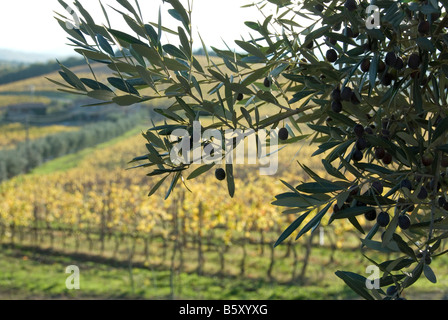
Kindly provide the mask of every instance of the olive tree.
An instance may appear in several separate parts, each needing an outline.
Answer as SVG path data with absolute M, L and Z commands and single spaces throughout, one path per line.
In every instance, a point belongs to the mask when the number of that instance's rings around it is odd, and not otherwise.
M 330 224 L 337 219 L 347 219 L 361 235 L 360 251 L 381 273 L 376 286 L 368 286 L 370 278 L 348 271 L 337 271 L 336 275 L 358 294 L 367 299 L 396 299 L 422 276 L 435 283 L 437 278 L 430 266 L 432 259 L 445 253 L 442 244 L 447 235 L 448 143 L 447 90 L 448 65 L 447 0 L 412 1 L 263 0 L 246 5 L 257 6 L 262 13 L 266 5 L 275 5 L 276 11 L 260 21 L 246 21 L 251 38 L 234 41 L 239 50 L 212 48 L 217 58 L 208 57 L 206 44 L 202 43 L 207 62 L 201 63 L 194 54 L 191 1 L 165 0 L 170 6 L 169 13 L 178 24 L 178 29 L 169 29 L 161 22 L 144 22 L 138 2 L 132 4 L 126 0 L 117 0 L 117 9 L 133 32 L 126 33 L 109 26 L 98 25 L 78 0 L 74 4 L 81 16 L 74 25 L 70 16 L 58 15 L 57 20 L 68 34 L 75 51 L 84 57 L 89 67 L 93 62 L 106 65 L 111 71 L 107 81 L 100 82 L 92 70 L 92 79 L 81 79 L 62 64 L 60 74 L 64 81 L 53 80 L 65 91 L 86 95 L 99 100 L 98 105 L 114 103 L 123 106 L 158 99 L 169 99 L 169 107 L 155 110 L 166 119 L 144 132 L 148 153 L 135 158 L 136 166 L 148 168 L 150 177 L 160 177 L 150 191 L 150 197 L 165 183 L 168 187 L 167 197 L 183 182 L 213 169 L 218 179 L 227 181 L 229 196 L 234 197 L 235 188 L 232 162 L 217 170 L 214 162 L 194 167 L 193 160 L 174 162 L 170 153 L 179 143 L 180 138 L 173 138 L 173 132 L 181 128 L 191 133 L 195 122 L 210 119 L 200 125 L 201 132 L 211 129 L 253 130 L 258 138 L 262 131 L 279 129 L 280 144 L 296 144 L 302 140 L 311 142 L 315 149 L 313 156 L 333 179 L 325 179 L 306 166 L 301 164 L 309 179 L 292 184 L 284 181 L 285 192 L 276 196 L 273 205 L 285 208 L 285 212 L 297 215 L 297 219 L 279 236 L 276 247 L 295 232 L 298 238 L 320 226 L 323 217 L 328 215 Z M 213 140 L 190 138 L 186 143 L 211 150 L 229 145 L 215 146 Z M 179 40 L 163 44 L 162 37 L 165 32 Z M 371 252 L 381 253 L 384 261 L 377 261 L 367 255 Z M 230 143 L 230 151 L 237 147 L 237 143 Z M 388 261 L 389 253 L 398 258 Z M 66 9 L 68 4 L 59 1 Z

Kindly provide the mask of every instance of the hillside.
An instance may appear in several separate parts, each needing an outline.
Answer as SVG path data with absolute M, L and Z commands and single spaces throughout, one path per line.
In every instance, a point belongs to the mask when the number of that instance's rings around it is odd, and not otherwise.
M 50 60 L 54 60 L 54 55 L 49 53 L 47 54 L 36 53 L 26 52 L 15 50 L 0 48 L 0 62 L 18 63 L 23 64 L 44 63 Z
M 35 63 L 28 65 L 20 65 L 14 68 L 8 72 L 3 72 L 0 76 L 0 85 L 5 84 L 11 83 L 27 79 L 44 75 L 60 69 L 59 65 L 54 58 L 52 60 L 45 63 Z M 74 67 L 78 65 L 84 64 L 84 60 L 77 58 L 70 58 L 60 62 L 68 67 Z

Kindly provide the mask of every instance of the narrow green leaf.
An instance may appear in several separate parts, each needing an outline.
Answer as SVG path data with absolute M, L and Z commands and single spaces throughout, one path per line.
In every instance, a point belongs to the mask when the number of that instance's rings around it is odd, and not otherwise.
M 246 95 L 252 96 L 254 94 L 252 90 L 251 90 L 245 86 L 239 83 L 228 83 L 230 84 L 226 84 L 232 89 L 233 92 L 240 93 Z
M 403 283 L 403 286 L 404 288 L 409 287 L 417 281 L 420 277 L 423 271 L 424 266 L 423 262 L 420 262 L 412 271 Z
M 188 60 L 184 53 L 179 49 L 173 45 L 169 44 L 165 44 L 167 45 L 162 46 L 163 50 L 167 53 L 174 57 L 179 58 L 184 60 Z
M 249 126 L 250 127 L 252 128 L 253 126 L 252 119 L 248 111 L 243 107 L 240 108 L 240 109 Z
M 132 5 L 126 0 L 115 0 L 120 4 L 130 12 L 131 12 L 140 24 L 142 23 L 140 16 L 137 13 Z
M 226 85 L 225 86 L 225 96 L 226 102 L 230 112 L 233 114 L 234 114 L 234 101 L 232 91 L 230 87 Z M 235 125 L 235 123 L 237 121 L 233 121 Z
M 448 130 L 448 117 L 445 117 L 437 126 L 432 136 L 432 142 L 436 141 L 438 138 L 445 134 Z
M 120 73 L 126 73 L 132 75 L 136 73 L 136 67 L 133 65 L 126 63 L 122 62 L 118 62 L 116 63 L 110 64 L 109 63 L 108 68 L 114 71 L 116 71 Z
M 118 30 L 112 29 L 108 29 L 109 32 L 117 39 L 118 39 L 121 45 L 127 48 L 132 44 L 136 44 L 145 45 L 143 42 L 136 38 L 124 32 Z
M 350 207 L 346 209 L 341 210 L 331 216 L 330 221 L 332 221 L 336 219 L 343 219 L 355 217 L 359 215 L 363 214 L 372 210 L 372 208 L 371 207 L 363 206 L 356 206 L 354 207 Z
M 179 0 L 166 0 L 166 2 L 170 3 L 176 11 L 180 16 L 183 24 L 186 29 L 189 30 L 189 28 L 190 22 L 189 17 L 185 9 Z
M 146 132 L 142 134 L 148 142 L 161 149 L 167 150 L 166 149 L 166 147 L 163 141 L 157 135 L 153 133 L 149 130 L 146 131 Z
M 173 178 L 173 179 L 167 192 L 165 198 L 166 201 L 174 189 L 178 181 L 181 176 L 181 171 L 180 171 L 178 172 L 177 172 Z
M 409 267 L 411 264 L 415 262 L 413 259 L 411 259 L 404 257 L 400 257 L 399 259 L 386 261 L 380 264 L 379 266 L 381 270 L 387 270 L 388 272 L 401 270 L 401 269 Z
M 357 274 L 351 272 L 341 271 L 337 271 L 335 274 L 341 279 L 355 292 L 362 297 L 367 300 L 374 300 L 374 299 L 368 291 L 367 287 L 366 286 L 366 281 L 367 279 Z
M 165 56 L 164 62 L 165 66 L 170 70 L 175 71 L 189 71 L 189 67 L 182 63 L 174 59 L 166 58 Z
M 108 82 L 113 86 L 118 89 L 124 92 L 126 92 L 132 94 L 139 95 L 139 92 L 130 84 L 126 81 L 120 78 L 113 77 L 109 77 L 111 78 L 108 78 Z
M 156 193 L 156 192 L 161 186 L 168 177 L 170 175 L 168 175 L 164 177 L 159 181 L 158 181 L 150 191 L 148 195 L 148 197 L 150 197 Z
M 78 29 L 74 28 L 67 28 L 66 23 L 66 22 L 57 18 L 55 19 L 59 22 L 58 23 L 66 33 L 67 33 L 73 38 L 87 45 L 87 42 L 85 38 L 81 32 Z
M 423 268 L 423 271 L 426 278 L 431 282 L 435 284 L 436 282 L 437 284 L 437 279 L 435 274 L 429 265 L 425 264 Z
M 185 102 L 181 97 L 176 97 L 176 99 L 179 104 L 186 113 L 190 120 L 195 120 L 196 116 L 196 114 L 190 106 L 186 103 Z
M 332 119 L 340 122 L 352 128 L 356 125 L 356 122 L 345 115 L 341 113 L 336 113 L 332 111 L 328 111 L 328 116 L 332 118 Z
M 189 38 L 185 32 L 180 26 L 178 29 L 178 34 L 180 41 L 181 44 L 185 54 L 189 61 L 192 54 L 192 47 L 191 49 Z
M 381 205 L 386 205 L 384 206 L 392 205 L 396 204 L 396 201 L 392 200 L 382 196 L 377 195 L 373 196 L 361 196 L 355 195 L 354 198 L 358 201 L 368 205 L 374 205 L 372 206 Z
M 127 95 L 123 96 L 118 96 L 113 98 L 112 101 L 118 105 L 121 106 L 128 106 L 133 105 L 142 101 L 141 98 L 138 97 L 133 95 Z
M 123 17 L 126 22 L 128 25 L 135 33 L 143 38 L 146 38 L 146 33 L 144 27 L 129 16 L 125 14 L 123 14 Z
M 378 241 L 371 240 L 366 238 L 367 239 L 361 239 L 362 244 L 368 248 L 377 251 L 384 253 L 400 252 L 399 248 L 398 247 L 395 242 L 390 242 L 387 246 L 383 246 L 383 243 Z
M 366 31 L 368 35 L 372 38 L 380 41 L 381 42 L 385 40 L 385 37 L 382 31 L 378 29 L 374 28 L 370 29 L 367 29 Z
M 324 159 L 322 159 L 322 162 L 324 166 L 327 173 L 339 179 L 347 180 L 347 177 L 334 167 L 327 161 Z
M 158 45 L 158 35 L 154 28 L 149 24 L 145 24 L 144 26 L 145 32 L 149 37 L 151 45 L 155 47 L 159 46 Z
M 110 88 L 103 84 L 97 81 L 85 78 L 81 78 L 80 80 L 87 86 L 91 89 L 95 90 L 99 90 L 112 91 Z
M 235 186 L 233 169 L 233 165 L 231 164 L 226 164 L 226 169 L 227 183 L 229 195 L 233 198 L 235 193 Z
M 136 65 L 142 65 L 140 66 L 146 67 L 146 64 L 144 58 L 143 60 L 143 56 L 134 49 L 133 45 L 130 45 L 129 50 L 131 54 L 136 60 L 139 63 Z
M 332 204 L 332 202 L 330 202 L 315 216 L 300 230 L 298 236 L 297 234 L 296 240 L 300 238 L 303 235 L 312 229 L 314 229 L 320 224 L 321 220 L 331 206 Z
M 378 174 L 391 174 L 394 172 L 390 170 L 381 166 L 371 163 L 355 163 L 354 165 L 362 171 L 365 171 Z
M 415 109 L 417 112 L 419 114 L 423 112 L 423 106 L 422 93 L 420 83 L 417 79 L 413 81 L 413 88 L 412 93 L 413 102 Z
M 298 228 L 308 215 L 310 212 L 311 211 L 307 211 L 307 212 L 303 214 L 297 219 L 283 232 L 274 245 L 274 247 L 277 247 L 279 245 L 286 239 Z
M 160 44 L 161 40 L 163 27 L 162 24 L 162 19 L 161 6 L 159 6 L 158 19 L 157 27 L 158 29 L 157 33 L 158 37 L 157 39 L 157 43 Z
M 243 85 L 248 86 L 254 82 L 258 80 L 263 78 L 264 79 L 266 75 L 269 70 L 270 66 L 266 66 L 256 70 L 250 74 L 245 78 L 243 80 L 241 83 Z
M 253 45 L 248 42 L 246 42 L 239 40 L 235 40 L 235 43 L 244 50 L 249 53 L 259 58 L 264 60 L 266 58 L 262 51 L 257 47 Z
M 322 182 L 316 182 L 304 183 L 296 187 L 298 191 L 314 194 L 319 193 L 327 193 L 339 191 L 344 189 L 345 188 L 335 183 L 320 181 Z
M 260 99 L 266 102 L 273 104 L 278 104 L 278 100 L 275 98 L 271 92 L 261 90 L 257 92 L 256 96 Z
M 373 92 L 372 91 L 375 86 L 377 75 L 378 70 L 379 60 L 380 59 L 378 53 L 375 53 L 375 54 L 371 62 L 369 72 L 369 83 L 370 85 L 369 92 Z
M 70 80 L 74 87 L 75 87 L 78 89 L 83 91 L 87 91 L 87 90 L 82 82 L 73 72 L 63 65 L 58 61 L 59 64 L 61 68 L 66 75 Z
M 102 9 L 104 15 L 108 24 L 109 29 L 111 26 L 109 18 L 107 13 L 101 1 L 102 0 L 99 0 L 100 5 Z
M 117 96 L 114 93 L 109 90 L 95 90 L 94 91 L 90 91 L 87 95 L 91 98 L 104 101 L 113 101 L 111 100 Z
M 330 163 L 331 163 L 335 160 L 340 156 L 341 156 L 345 153 L 347 149 L 354 141 L 352 140 L 348 140 L 337 147 L 327 156 L 326 160 Z
M 155 84 L 154 86 L 154 81 L 152 78 L 151 74 L 145 67 L 141 66 L 137 65 L 139 66 L 136 66 L 136 69 L 140 76 L 150 87 L 156 91 Z
M 395 233 L 392 236 L 392 240 L 396 242 L 398 247 L 400 250 L 402 252 L 411 258 L 415 261 L 417 260 L 416 256 L 413 249 L 403 240 L 401 236 Z
M 103 53 L 98 51 L 94 51 L 76 48 L 75 51 L 84 56 L 92 60 L 97 61 L 104 61 L 108 63 L 111 61 L 109 56 Z
M 211 75 L 217 80 L 221 82 L 226 82 L 226 78 L 223 75 L 216 71 L 210 68 L 208 70 Z
M 115 56 L 115 54 L 112 47 L 107 39 L 104 38 L 101 34 L 97 34 L 96 36 L 99 44 L 102 49 L 107 53 L 112 56 Z
M 351 224 L 362 234 L 365 234 L 364 230 L 356 218 L 357 217 L 349 217 L 348 219 Z
M 68 85 L 58 81 L 51 79 L 47 77 L 45 77 L 46 79 L 55 84 L 58 86 L 60 86 L 68 89 L 72 89 L 73 87 L 73 85 Z M 68 83 L 66 79 L 65 81 Z
M 322 205 L 325 201 L 303 194 L 298 193 L 297 190 L 293 193 L 290 192 L 276 196 L 276 200 L 272 202 L 272 205 L 285 207 L 296 208 L 307 208 L 311 206 L 317 206 Z
M 133 44 L 132 46 L 134 50 L 138 53 L 143 57 L 147 58 L 150 63 L 157 66 L 162 67 L 164 66 L 160 56 L 156 50 L 156 49 L 148 47 L 149 46 L 143 45 Z
M 188 176 L 187 180 L 191 180 L 197 177 L 213 168 L 216 165 L 213 163 L 209 164 L 207 164 L 200 167 L 195 170 Z

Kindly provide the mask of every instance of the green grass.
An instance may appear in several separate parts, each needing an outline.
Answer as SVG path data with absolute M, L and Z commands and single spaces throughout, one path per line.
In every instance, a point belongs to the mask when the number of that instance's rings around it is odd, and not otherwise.
M 170 279 L 170 271 L 161 269 L 138 267 L 133 267 L 132 272 L 127 263 L 111 260 L 103 260 L 93 256 L 78 254 L 63 254 L 56 252 L 36 250 L 32 248 L 19 246 L 13 247 L 5 246 L 0 254 L 0 299 L 167 299 L 171 298 Z M 300 286 L 293 283 L 281 283 L 264 279 L 252 279 L 248 277 L 219 277 L 215 275 L 207 275 L 199 276 L 192 272 L 184 272 L 180 274 L 175 274 L 174 291 L 176 299 L 211 300 L 232 300 L 241 299 L 254 300 L 279 299 L 283 300 L 298 299 L 331 299 L 356 298 L 341 282 L 324 286 L 316 285 Z M 65 268 L 70 265 L 77 265 L 80 270 L 80 290 L 68 290 L 64 284 L 69 274 L 65 274 Z
M 112 139 L 108 141 L 92 147 L 84 149 L 76 153 L 71 154 L 49 161 L 38 167 L 33 170 L 30 174 L 39 175 L 45 175 L 50 174 L 56 172 L 63 172 L 69 170 L 78 166 L 80 162 L 96 150 L 104 149 L 114 145 L 119 142 L 136 135 L 141 132 L 141 128 L 135 128 L 118 137 Z
M 336 270 L 354 271 L 364 275 L 366 266 L 371 263 L 361 257 L 357 249 L 346 248 L 335 252 L 333 261 L 330 262 L 331 248 L 315 246 L 312 251 L 305 282 L 290 279 L 293 265 L 291 256 L 285 257 L 285 247 L 277 247 L 273 278 L 269 279 L 265 274 L 269 263 L 269 249 L 262 255 L 257 245 L 248 246 L 245 276 L 239 274 L 239 266 L 241 259 L 241 248 L 236 245 L 232 246 L 226 256 L 225 274 L 218 274 L 219 264 L 216 252 L 211 248 L 204 252 L 205 260 L 204 271 L 202 275 L 196 273 L 197 261 L 196 248 L 189 246 L 183 253 L 185 267 L 179 272 L 177 268 L 173 274 L 173 289 L 170 285 L 170 265 L 172 250 L 171 243 L 167 248 L 167 255 L 163 255 L 162 242 L 154 240 L 151 243 L 148 261 L 143 254 L 143 242 L 137 242 L 135 254 L 131 265 L 128 260 L 129 249 L 132 245 L 130 239 L 121 239 L 119 250 L 114 250 L 114 242 L 113 238 L 106 242 L 105 250 L 101 255 L 98 239 L 92 238 L 92 248 L 85 236 L 81 236 L 77 250 L 73 236 L 57 235 L 52 246 L 46 236 L 35 241 L 30 233 L 23 234 L 22 245 L 3 245 L 0 249 L 0 299 L 176 299 L 199 300 L 310 300 L 360 299 L 334 274 Z M 443 299 L 447 295 L 448 276 L 445 271 L 448 257 L 441 257 L 434 260 L 431 266 L 437 275 L 438 283 L 433 285 L 423 276 L 406 294 L 407 299 Z M 65 268 L 70 265 L 76 265 L 80 268 L 81 290 L 68 290 L 64 284 L 69 275 L 65 273 Z M 299 271 L 302 265 L 303 247 L 299 242 L 296 247 L 299 257 Z M 177 267 L 180 259 L 178 251 L 175 259 Z M 170 295 L 174 289 L 174 296 Z

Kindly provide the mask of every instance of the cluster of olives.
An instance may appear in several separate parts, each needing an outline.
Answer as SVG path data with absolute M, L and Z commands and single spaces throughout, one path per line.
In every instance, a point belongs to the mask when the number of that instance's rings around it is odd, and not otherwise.
M 336 213 L 340 211 L 348 208 L 353 205 L 360 207 L 367 207 L 367 204 L 364 203 L 353 198 L 356 196 L 359 196 L 382 195 L 384 191 L 384 187 L 382 182 L 378 180 L 374 180 L 371 184 L 370 188 L 366 192 L 362 194 L 360 192 L 360 188 L 357 186 L 352 187 L 349 195 L 345 202 L 340 209 L 337 203 L 333 208 L 333 212 Z M 405 203 L 402 199 L 397 205 L 400 212 L 398 219 L 398 226 L 403 230 L 408 230 L 411 226 L 411 219 L 407 213 L 412 212 L 416 207 L 412 204 L 410 205 Z M 382 210 L 377 214 L 377 209 L 372 206 L 364 214 L 364 216 L 367 221 L 375 221 L 381 227 L 387 227 L 391 221 L 390 216 L 388 212 Z M 357 201 L 354 204 L 353 201 Z
M 342 112 L 343 108 L 343 106 L 342 102 L 349 102 L 355 105 L 359 104 L 360 102 L 355 92 L 350 87 L 346 86 L 342 88 L 342 90 L 338 87 L 334 89 L 331 95 L 332 100 L 331 107 L 332 111 L 336 113 L 338 113 Z
M 364 156 L 363 152 L 368 148 L 372 147 L 370 142 L 366 137 L 366 135 L 375 135 L 374 129 L 377 127 L 373 124 L 365 127 L 360 124 L 356 124 L 353 129 L 353 133 L 356 138 L 356 142 L 352 152 L 352 156 L 351 157 L 353 161 L 357 162 L 362 161 Z M 393 159 L 392 155 L 388 152 L 381 146 L 374 147 L 374 154 L 376 159 L 382 161 L 386 165 L 391 164 Z M 383 139 L 388 139 L 390 135 L 390 131 L 387 129 L 387 125 L 383 125 L 383 129 L 379 133 L 379 137 Z
M 369 145 L 368 141 L 364 138 L 364 135 L 366 131 L 364 127 L 362 125 L 358 124 L 356 124 L 353 130 L 357 138 L 357 139 L 354 150 L 352 155 L 352 159 L 356 162 L 360 162 L 363 158 L 363 150 L 370 146 Z
M 376 72 L 381 85 L 386 86 L 391 86 L 393 81 L 397 81 L 399 76 L 409 75 L 414 79 L 420 80 L 420 85 L 425 86 L 428 82 L 428 77 L 420 72 L 421 66 L 424 58 L 420 52 L 411 52 L 405 56 L 401 53 L 399 49 L 395 47 L 391 47 L 392 49 L 377 61 L 377 68 Z M 334 96 L 331 103 L 332 110 L 337 113 L 342 112 L 342 101 L 350 101 L 356 103 L 360 103 L 356 94 L 352 94 L 351 88 L 342 88 L 341 95 L 344 90 L 348 91 L 343 94 L 344 99 L 338 99 L 338 93 L 335 91 L 336 99 Z M 328 37 L 326 43 L 330 47 L 325 54 L 326 60 L 331 63 L 335 62 L 339 59 L 338 52 L 332 46 L 336 45 L 337 41 Z M 421 36 L 427 36 L 430 32 L 431 26 L 427 19 L 421 16 L 418 26 L 418 31 Z M 379 48 L 378 40 L 367 37 L 367 41 L 364 46 L 365 52 L 378 52 Z M 360 64 L 360 70 L 365 73 L 371 71 L 371 66 L 372 62 L 370 57 L 366 57 Z M 356 0 L 347 0 L 344 5 L 347 10 L 352 11 L 357 10 L 358 6 Z M 348 37 L 355 38 L 359 35 L 358 31 L 354 31 L 347 25 L 344 30 L 344 35 Z M 319 4 L 314 7 L 316 11 L 322 12 L 324 8 L 322 4 Z M 333 27 L 333 31 L 339 31 L 341 27 L 340 22 Z M 437 20 L 441 14 L 432 14 L 432 21 Z M 312 42 L 309 42 L 307 47 L 312 49 Z M 404 72 L 405 69 L 412 71 L 410 72 Z
M 390 86 L 396 77 L 396 73 L 389 72 L 390 68 L 399 71 L 403 70 L 405 66 L 403 59 L 394 52 L 391 51 L 386 54 L 384 61 L 379 60 L 377 69 L 377 73 L 383 86 Z M 345 85 L 342 90 L 338 87 L 334 89 L 331 95 L 332 100 L 331 105 L 332 112 L 338 113 L 342 112 L 343 108 L 342 102 L 345 101 L 350 102 L 356 105 L 360 103 L 358 97 L 353 89 Z M 415 78 L 419 75 L 419 71 L 422 59 L 419 54 L 413 53 L 408 57 L 407 65 L 410 69 L 415 70 L 411 73 L 411 77 Z M 361 72 L 369 72 L 371 67 L 371 62 L 369 58 L 365 58 L 360 65 Z M 337 53 L 332 49 L 327 50 L 327 61 L 337 60 Z M 428 81 L 424 77 L 421 83 L 423 85 Z
M 378 62 L 377 70 L 376 71 L 383 86 L 390 86 L 397 76 L 397 72 L 402 71 L 406 66 L 403 58 L 398 55 L 395 51 L 390 51 L 385 54 L 384 61 L 380 59 Z M 418 53 L 412 53 L 407 60 L 407 66 L 414 72 L 411 72 L 411 77 L 414 78 L 420 74 L 418 70 L 421 64 L 422 58 Z M 360 65 L 360 70 L 365 73 L 370 72 L 371 66 L 371 61 L 369 58 L 365 58 Z M 371 49 L 369 44 L 366 45 L 366 51 Z

